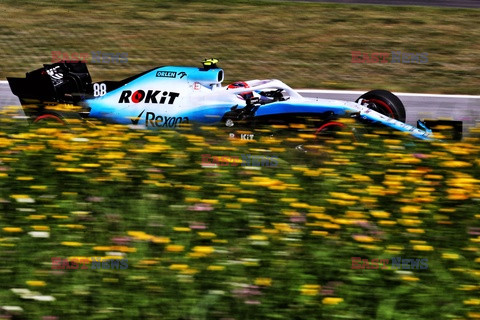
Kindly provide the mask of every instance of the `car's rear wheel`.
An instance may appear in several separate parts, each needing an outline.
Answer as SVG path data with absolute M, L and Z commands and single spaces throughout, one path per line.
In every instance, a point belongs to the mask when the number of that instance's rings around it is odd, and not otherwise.
M 359 97 L 356 101 L 358 103 L 366 104 L 369 108 L 382 114 L 402 122 L 406 122 L 406 115 L 405 108 L 403 104 L 399 98 L 391 92 L 384 90 L 373 90 L 366 93 Z

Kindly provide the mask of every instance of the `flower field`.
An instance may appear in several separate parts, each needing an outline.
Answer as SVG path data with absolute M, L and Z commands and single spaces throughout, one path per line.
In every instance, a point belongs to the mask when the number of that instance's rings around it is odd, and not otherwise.
M 263 138 L 255 140 L 229 140 L 223 128 L 207 127 L 159 131 L 134 129 L 124 126 L 95 123 L 80 123 L 67 126 L 28 126 L 20 120 L 3 117 L 0 123 L 0 319 L 340 319 L 480 319 L 480 205 L 480 149 L 478 128 L 461 142 L 425 142 L 378 132 L 365 134 L 362 140 L 352 140 L 352 132 L 340 132 L 337 137 L 317 144 L 309 132 L 296 133 L 280 138 Z M 242 154 L 275 155 L 280 159 L 277 167 L 220 166 L 201 166 L 202 154 L 234 156 Z M 352 257 L 387 259 L 398 257 L 428 259 L 428 269 L 398 270 L 390 268 L 352 269 Z M 54 257 L 89 260 L 95 257 L 129 260 L 127 269 L 52 269 Z M 309 153 L 293 150 L 295 144 L 306 144 Z

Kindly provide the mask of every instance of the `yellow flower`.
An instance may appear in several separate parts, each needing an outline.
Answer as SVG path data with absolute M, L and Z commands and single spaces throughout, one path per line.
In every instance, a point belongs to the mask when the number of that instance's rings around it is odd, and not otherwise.
M 413 248 L 414 250 L 419 251 L 432 251 L 435 249 L 431 246 L 427 245 L 415 245 Z
M 221 271 L 225 269 L 225 266 L 213 265 L 211 265 L 207 267 L 207 270 L 212 271 Z
M 209 246 L 196 246 L 191 250 L 197 253 L 210 254 L 214 252 L 216 250 L 213 247 Z
M 391 214 L 385 211 L 377 210 L 373 210 L 369 212 L 371 215 L 377 218 L 389 218 Z
M 216 237 L 216 234 L 212 232 L 197 232 L 197 233 L 200 237 L 207 238 L 212 238 Z
M 410 243 L 417 244 L 426 244 L 426 241 L 422 240 L 410 240 Z
M 4 227 L 2 230 L 6 232 L 15 233 L 21 232 L 23 231 L 22 228 L 16 227 Z
M 191 230 L 190 228 L 186 227 L 174 227 L 173 230 L 179 232 L 190 232 Z
M 345 215 L 349 218 L 360 219 L 365 218 L 365 215 L 359 211 L 347 210 L 345 213 Z M 326 216 L 323 218 L 327 219 L 331 219 L 331 217 L 330 216 Z
M 415 214 L 420 212 L 421 207 L 417 206 L 407 205 L 408 206 L 404 206 L 400 209 L 401 213 L 406 214 Z
M 238 202 L 247 203 L 256 203 L 257 201 L 256 199 L 252 198 L 238 198 Z
M 461 285 L 461 287 L 456 290 L 471 291 L 479 290 L 480 288 L 480 286 L 470 285 Z
M 272 280 L 271 278 L 256 278 L 254 282 L 255 285 L 262 286 L 271 286 Z
M 118 251 L 126 253 L 124 252 L 130 252 L 130 253 L 138 251 L 137 250 L 137 249 L 132 247 L 124 246 L 112 246 L 110 247 L 112 251 Z
M 68 224 L 64 225 L 61 225 L 71 229 L 85 229 L 86 227 L 82 225 L 76 224 Z
M 75 215 L 81 215 L 81 216 L 90 214 L 90 211 L 72 211 L 71 213 Z
M 78 256 L 71 256 L 67 258 L 69 259 L 67 260 L 72 261 L 76 261 L 78 263 L 83 264 L 83 263 L 87 264 L 91 263 L 92 259 L 92 257 Z
M 275 229 L 271 229 L 267 228 L 269 229 L 262 229 L 261 231 L 262 233 L 271 234 L 278 234 L 279 232 L 279 231 Z
M 320 286 L 321 285 L 313 284 L 304 284 L 300 289 L 302 295 L 314 296 L 319 294 Z
M 338 224 L 327 222 L 326 222 L 322 224 L 323 228 L 328 229 L 341 229 L 341 228 Z
M 127 234 L 132 237 L 138 240 L 151 240 L 154 236 L 146 234 L 145 232 L 141 231 L 128 231 Z
M 32 226 L 31 226 L 34 230 L 39 231 L 49 231 L 50 229 L 50 227 L 48 226 L 38 225 L 34 225 Z
M 207 256 L 207 254 L 202 252 L 191 252 L 186 255 L 190 258 L 202 258 Z
M 410 276 L 405 275 L 401 277 L 402 280 L 407 281 L 416 282 L 414 281 L 419 281 L 419 278 L 411 276 Z
M 453 161 L 445 161 L 441 163 L 440 162 L 440 166 L 453 168 L 464 167 L 468 167 L 472 166 L 472 164 L 467 162 L 461 161 L 455 161 L 451 160 Z
M 355 235 L 353 236 L 354 240 L 355 240 L 359 242 L 368 242 L 366 243 L 374 242 L 375 240 L 375 239 L 369 236 L 363 235 Z
M 86 170 L 81 168 L 64 167 L 60 167 L 56 169 L 57 171 L 73 173 L 82 173 L 86 172 Z
M 398 219 L 398 222 L 403 225 L 406 226 L 416 226 L 423 223 L 422 222 L 422 221 L 418 219 Z
M 16 180 L 23 181 L 29 181 L 34 180 L 34 177 L 30 176 L 20 176 L 16 178 Z
M 424 233 L 426 232 L 422 229 L 408 228 L 407 227 L 407 232 L 412 233 Z
M 273 223 L 275 229 L 279 230 L 279 231 L 288 233 L 295 232 L 296 230 L 292 228 L 289 224 L 285 223 Z
M 60 243 L 63 245 L 68 246 L 82 246 L 83 244 L 79 242 L 75 242 L 65 241 Z
M 459 255 L 455 253 L 442 253 L 442 258 L 445 259 L 455 260 L 459 259 Z
M 182 245 L 168 245 L 166 248 L 167 251 L 172 252 L 180 252 L 184 250 L 184 246 Z
M 354 195 L 346 194 L 348 193 L 333 192 L 329 192 L 330 195 L 334 198 L 345 200 L 359 200 L 359 197 Z
M 264 241 L 268 240 L 268 237 L 264 235 L 251 235 L 247 238 L 250 240 L 259 241 Z
M 44 281 L 30 280 L 25 282 L 27 283 L 26 284 L 30 286 L 38 286 L 38 287 L 42 286 L 46 286 L 46 283 Z
M 323 304 L 334 305 L 338 304 L 344 301 L 343 298 L 327 297 L 325 297 L 322 301 Z
M 169 266 L 169 269 L 174 270 L 183 270 L 188 269 L 189 266 L 186 264 L 173 264 Z
M 386 252 L 391 253 L 398 253 L 404 250 L 404 247 L 403 246 L 395 245 L 390 245 L 388 246 L 387 247 L 387 248 Z
M 480 319 L 480 313 L 476 312 L 468 312 L 467 315 L 469 318 Z
M 473 299 L 465 300 L 463 302 L 464 304 L 469 305 L 480 305 L 480 299 L 475 299 L 471 298 Z
M 298 202 L 294 202 L 289 205 L 296 208 L 309 208 L 309 204 Z
M 139 263 L 141 265 L 153 265 L 158 263 L 158 261 L 150 259 L 143 259 L 145 260 L 140 260 Z
M 46 216 L 44 215 L 30 215 L 26 218 L 32 220 L 42 220 L 46 218 Z
M 18 202 L 25 203 L 31 203 L 35 202 L 30 196 L 22 194 L 14 194 L 10 196 Z
M 161 243 L 165 244 L 170 242 L 170 238 L 166 237 L 153 237 L 152 240 L 153 243 Z
M 92 250 L 97 251 L 110 251 L 112 250 L 110 246 L 96 246 L 92 248 L 94 249 Z
M 211 204 L 218 204 L 219 200 L 215 199 L 202 199 L 201 201 L 202 203 Z
M 380 225 L 391 226 L 397 224 L 397 222 L 396 221 L 386 220 L 380 220 L 379 223 Z
M 68 219 L 68 216 L 64 215 L 53 215 L 52 217 L 56 219 Z
M 198 273 L 198 269 L 192 268 L 186 268 L 188 269 L 181 270 L 181 272 L 182 274 L 191 275 Z

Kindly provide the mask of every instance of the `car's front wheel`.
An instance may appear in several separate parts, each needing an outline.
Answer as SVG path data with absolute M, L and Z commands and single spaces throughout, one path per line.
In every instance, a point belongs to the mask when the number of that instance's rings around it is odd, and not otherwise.
M 406 121 L 406 114 L 404 105 L 398 97 L 392 93 L 386 90 L 373 90 L 366 93 L 359 97 L 356 101 L 358 103 L 365 104 L 369 108 L 382 114 L 394 119 L 404 122 Z

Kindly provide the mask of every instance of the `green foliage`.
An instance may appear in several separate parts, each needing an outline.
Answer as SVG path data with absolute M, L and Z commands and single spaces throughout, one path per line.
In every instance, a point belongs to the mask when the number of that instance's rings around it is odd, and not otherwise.
M 350 131 L 339 132 L 335 138 L 318 140 L 307 132 L 292 133 L 283 138 L 271 138 L 267 127 L 264 138 L 257 133 L 253 141 L 232 140 L 224 130 L 216 127 L 183 128 L 178 131 L 151 131 L 98 123 L 72 124 L 67 127 L 29 127 L 12 120 L 0 124 L 0 298 L 2 305 L 21 306 L 19 316 L 31 319 L 47 316 L 72 319 L 334 319 L 463 319 L 477 316 L 479 270 L 478 201 L 480 197 L 479 178 L 478 141 L 475 137 L 456 143 L 415 141 L 407 137 L 374 132 L 354 136 Z M 128 269 L 80 269 L 54 270 L 51 258 L 121 257 L 128 259 Z M 428 259 L 428 269 L 396 270 L 389 265 L 386 269 L 352 269 L 352 256 L 371 260 L 398 257 Z M 277 167 L 252 167 L 231 163 L 232 158 L 243 154 L 279 156 Z M 230 166 L 202 166 L 202 153 L 223 157 Z M 306 153 L 294 150 L 296 144 L 303 144 Z

